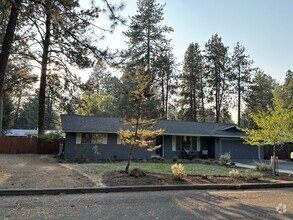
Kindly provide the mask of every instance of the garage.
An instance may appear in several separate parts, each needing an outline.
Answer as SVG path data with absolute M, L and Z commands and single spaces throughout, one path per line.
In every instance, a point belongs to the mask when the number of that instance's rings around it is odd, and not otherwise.
M 220 152 L 225 153 L 230 152 L 231 159 L 257 159 L 261 158 L 260 156 L 261 153 L 259 147 L 242 144 L 243 140 L 235 139 L 224 139 L 224 138 L 220 140 Z

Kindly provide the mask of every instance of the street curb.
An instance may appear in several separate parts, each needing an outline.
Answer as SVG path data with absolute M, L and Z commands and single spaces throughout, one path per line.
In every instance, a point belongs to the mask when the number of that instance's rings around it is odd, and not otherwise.
M 5 190 L 5 189 L 0 190 L 0 196 L 16 196 L 39 195 L 49 195 L 72 194 L 76 194 L 99 193 L 127 192 L 136 192 L 159 191 L 186 190 L 233 190 L 256 189 L 279 188 L 284 188 L 293 187 L 293 182 L 288 183 L 273 183 L 241 184 L 237 185 L 225 184 L 209 184 L 187 185 L 161 185 L 139 186 L 127 186 L 109 187 L 87 188 L 66 188 L 44 189 L 9 189 Z

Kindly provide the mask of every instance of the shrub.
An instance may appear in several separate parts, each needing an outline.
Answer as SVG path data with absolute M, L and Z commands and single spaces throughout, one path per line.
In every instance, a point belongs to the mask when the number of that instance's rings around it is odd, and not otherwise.
M 229 176 L 233 178 L 238 178 L 240 175 L 238 170 L 236 169 L 231 169 L 233 170 L 229 171 Z
M 225 165 L 231 162 L 231 158 L 230 153 L 223 153 L 225 154 L 221 154 L 219 160 L 221 164 Z
M 271 170 L 271 167 L 268 165 L 264 163 L 260 162 L 255 162 L 256 170 L 259 171 L 267 171 Z
M 173 156 L 172 160 L 174 161 L 172 162 L 177 162 L 178 158 L 176 154 L 175 156 Z
M 43 135 L 39 136 L 38 138 L 41 140 L 48 142 L 54 142 L 58 140 L 64 139 L 63 135 L 62 137 L 62 132 L 57 132 L 55 133 L 50 133 Z
M 153 161 L 164 161 L 164 158 L 158 155 L 152 155 L 151 158 Z
M 251 170 L 245 170 L 244 175 L 244 177 L 248 180 L 257 180 L 263 177 L 263 174 L 262 173 Z
M 176 180 L 180 180 L 180 181 L 184 180 L 187 176 L 184 169 L 184 166 L 181 164 L 175 163 L 177 164 L 172 165 L 171 168 L 173 176 L 174 179 Z

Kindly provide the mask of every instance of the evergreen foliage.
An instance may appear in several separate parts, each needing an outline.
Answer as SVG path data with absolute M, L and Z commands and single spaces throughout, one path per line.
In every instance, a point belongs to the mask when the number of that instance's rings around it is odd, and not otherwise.
M 170 27 L 161 25 L 163 18 L 163 10 L 165 5 L 161 5 L 154 0 L 138 0 L 137 5 L 137 14 L 130 18 L 130 24 L 128 30 L 124 33 L 127 38 L 128 49 L 123 52 L 122 60 L 124 64 L 123 69 L 124 71 L 121 80 L 123 87 L 134 88 L 132 82 L 127 79 L 134 77 L 136 66 L 144 62 L 147 66 L 147 72 L 151 77 L 152 83 L 158 88 L 158 94 L 150 105 L 157 110 L 154 116 L 163 118 L 167 118 L 170 105 L 170 96 L 175 93 L 176 85 L 175 67 L 176 67 L 175 59 L 172 53 L 172 49 L 170 46 L 170 40 L 166 38 L 167 34 L 174 30 Z M 120 104 L 119 108 L 123 109 L 127 109 L 128 101 L 128 97 L 122 97 L 119 102 Z
M 224 120 L 223 109 L 229 109 L 229 89 L 231 77 L 230 59 L 228 55 L 228 48 L 223 43 L 221 37 L 215 34 L 208 41 L 205 45 L 205 56 L 204 54 L 206 64 L 207 84 L 209 88 L 208 95 L 208 100 L 213 103 L 215 111 L 215 122 L 219 123 L 220 122 L 225 122 Z
M 184 120 L 197 121 L 206 121 L 205 108 L 205 96 L 204 89 L 205 85 L 204 70 L 204 63 L 202 54 L 198 44 L 196 43 L 191 43 L 187 49 L 185 53 L 182 74 L 180 75 L 181 85 L 181 90 L 180 94 L 182 98 L 179 101 L 179 107 L 180 109 L 179 114 L 179 118 Z
M 244 113 L 242 117 L 242 127 L 245 127 L 256 128 L 256 124 L 252 121 L 248 114 L 257 114 L 259 110 L 260 111 L 266 111 L 270 109 L 273 109 L 273 91 L 276 84 L 275 80 L 270 76 L 266 74 L 262 71 L 256 68 L 255 73 L 253 79 L 248 88 L 248 92 L 247 95 L 244 99 L 246 106 Z
M 235 45 L 232 57 L 232 66 L 233 74 L 232 76 L 234 91 L 237 96 L 237 123 L 239 127 L 241 124 L 241 108 L 243 105 L 243 98 L 245 98 L 248 92 L 248 87 L 251 81 L 251 71 L 252 73 L 251 65 L 253 64 L 253 60 L 249 60 L 249 55 L 245 55 L 245 47 L 244 47 L 237 42 L 236 47 Z

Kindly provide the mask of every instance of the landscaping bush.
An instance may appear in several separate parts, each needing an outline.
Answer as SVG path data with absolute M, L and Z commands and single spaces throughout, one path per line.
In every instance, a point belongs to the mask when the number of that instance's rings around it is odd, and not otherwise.
M 244 177 L 248 180 L 257 180 L 263 177 L 263 174 L 262 173 L 251 170 L 245 170 L 244 175 Z
M 268 165 L 264 163 L 260 162 L 255 162 L 256 170 L 259 171 L 267 171 L 271 170 L 271 167 Z
M 152 161 L 164 161 L 164 158 L 158 155 L 152 155 L 151 157 Z
M 171 168 L 173 176 L 174 179 L 176 180 L 180 180 L 180 181 L 184 180 L 187 176 L 184 169 L 184 166 L 181 164 L 175 163 L 177 164 L 172 165 Z
M 62 132 L 57 132 L 55 133 L 50 133 L 43 135 L 39 136 L 38 138 L 41 140 L 48 142 L 56 142 L 56 141 L 64 139 L 63 135 L 62 137 Z
M 230 153 L 223 153 L 225 154 L 221 154 L 219 160 L 221 164 L 225 165 L 231 162 L 231 158 Z
M 229 176 L 233 178 L 238 178 L 240 175 L 238 170 L 236 169 L 231 169 L 233 170 L 229 171 Z
M 176 154 L 175 156 L 173 156 L 172 160 L 174 161 L 172 162 L 177 162 L 178 158 Z
M 129 176 L 133 176 L 137 178 L 140 177 L 146 176 L 145 172 L 138 168 L 134 168 L 133 171 L 132 169 L 129 175 Z

